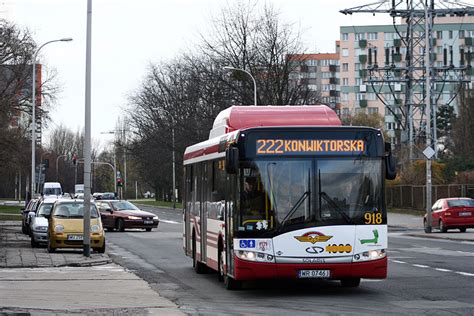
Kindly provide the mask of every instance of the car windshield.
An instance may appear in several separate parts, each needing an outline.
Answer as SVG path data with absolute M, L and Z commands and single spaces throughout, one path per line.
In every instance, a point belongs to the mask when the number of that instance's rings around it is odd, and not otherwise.
M 40 217 L 42 217 L 49 216 L 51 212 L 52 206 L 53 208 L 53 203 L 42 203 L 39 208 L 37 212 L 37 216 Z
M 59 188 L 45 188 L 43 192 L 44 195 L 62 195 L 61 189 Z
M 62 218 L 83 218 L 84 214 L 84 203 L 80 202 L 73 202 L 69 203 L 62 203 L 57 205 L 54 209 L 53 217 Z M 99 216 L 95 205 L 91 203 L 91 210 L 90 208 L 91 218 L 96 218 Z
M 357 159 L 353 160 L 345 159 L 323 159 L 315 161 L 310 159 L 282 160 L 256 161 L 245 164 L 240 173 L 240 200 L 237 230 L 241 232 L 248 231 L 271 231 L 278 232 L 288 228 L 297 229 L 294 225 L 305 226 L 364 224 L 364 214 L 382 212 L 382 197 L 380 193 L 382 189 L 381 168 L 381 160 Z
M 448 200 L 447 202 L 449 207 L 474 207 L 474 199 L 459 199 L 455 200 Z
M 140 210 L 136 206 L 131 203 L 127 201 L 115 201 L 110 203 L 112 204 L 112 205 L 115 210 Z

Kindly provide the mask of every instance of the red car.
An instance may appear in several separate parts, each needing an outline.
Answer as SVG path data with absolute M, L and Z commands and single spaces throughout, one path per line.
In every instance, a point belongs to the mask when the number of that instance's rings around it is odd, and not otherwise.
M 462 232 L 465 232 L 467 228 L 474 228 L 474 199 L 468 198 L 447 198 L 443 199 L 440 199 L 433 204 L 432 211 L 432 227 L 437 228 L 444 233 L 448 231 L 448 229 L 458 229 Z M 427 226 L 427 216 L 425 213 L 424 220 L 425 233 L 431 233 Z
M 159 223 L 159 218 L 155 214 L 143 211 L 131 203 L 125 200 L 97 200 L 95 203 L 100 212 L 103 227 L 110 231 L 115 229 L 122 232 L 127 228 L 139 228 L 144 229 L 150 232 L 153 228 L 157 228 Z

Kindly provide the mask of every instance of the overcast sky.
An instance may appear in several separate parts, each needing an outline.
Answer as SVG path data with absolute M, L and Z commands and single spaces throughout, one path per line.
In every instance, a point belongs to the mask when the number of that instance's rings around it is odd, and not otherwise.
M 100 134 L 114 129 L 117 118 L 123 114 L 123 110 L 127 105 L 127 95 L 138 89 L 150 63 L 171 59 L 198 42 L 200 32 L 205 33 L 210 23 L 210 18 L 219 12 L 225 0 L 93 0 L 92 37 L 92 137 L 103 145 L 112 139 L 111 135 Z M 84 104 L 86 13 L 87 0 L 2 0 L 0 4 L 0 15 L 5 18 L 31 31 L 36 42 L 41 44 L 47 41 L 65 37 L 72 37 L 74 42 L 64 43 L 53 43 L 43 48 L 40 55 L 40 62 L 56 71 L 62 90 L 51 113 L 52 121 L 49 130 L 62 123 L 74 130 L 82 129 L 84 125 Z M 266 0 L 280 10 L 283 21 L 292 23 L 303 32 L 303 41 L 308 52 L 334 52 L 335 41 L 339 39 L 339 26 L 347 25 L 387 24 L 392 22 L 387 16 L 356 15 L 344 17 L 338 10 L 372 2 L 368 0 L 355 1 L 347 0 Z M 265 1 L 258 1 L 262 6 Z

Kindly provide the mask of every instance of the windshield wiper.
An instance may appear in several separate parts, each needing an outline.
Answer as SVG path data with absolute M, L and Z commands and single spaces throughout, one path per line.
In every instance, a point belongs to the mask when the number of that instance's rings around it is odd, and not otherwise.
M 283 219 L 277 231 L 278 232 L 283 228 L 286 222 L 296 211 L 299 207 L 304 201 L 309 194 L 311 192 L 307 191 L 302 194 L 302 195 L 288 213 Z
M 323 191 L 320 191 L 319 194 L 329 205 L 341 215 L 343 216 L 347 223 L 354 224 L 353 220 L 334 202 L 328 194 Z

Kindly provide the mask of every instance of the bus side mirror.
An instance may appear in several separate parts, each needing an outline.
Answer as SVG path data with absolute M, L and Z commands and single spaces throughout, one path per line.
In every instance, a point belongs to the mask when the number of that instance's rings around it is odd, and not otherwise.
M 394 180 L 396 177 L 396 162 L 395 158 L 392 154 L 391 148 L 391 144 L 389 143 L 385 143 L 385 157 L 386 175 L 386 179 L 390 180 Z
M 227 147 L 226 154 L 225 165 L 227 173 L 232 174 L 236 174 L 238 169 L 238 166 L 239 152 L 238 148 L 232 146 L 228 148 Z

